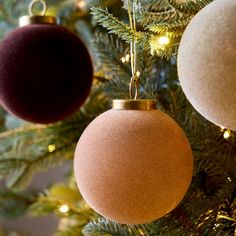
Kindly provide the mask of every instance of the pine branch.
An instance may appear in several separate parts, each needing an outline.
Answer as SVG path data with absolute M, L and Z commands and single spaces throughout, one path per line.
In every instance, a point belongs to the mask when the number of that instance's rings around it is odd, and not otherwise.
M 105 7 L 107 6 L 111 6 L 119 2 L 119 0 L 87 0 L 86 3 L 90 6 L 101 6 Z
M 203 8 L 208 4 L 214 0 L 194 0 L 196 1 L 190 0 L 179 0 L 181 1 L 175 0 L 166 0 L 169 4 L 177 10 L 181 12 L 195 14 Z
M 34 199 L 34 198 L 29 196 L 29 195 L 18 194 L 11 191 L 4 190 L 0 190 L 0 218 L 3 219 L 12 219 L 16 218 L 25 213 L 28 207 L 33 203 Z
M 166 21 L 167 22 L 172 21 L 177 19 L 181 17 L 179 16 L 184 14 L 180 13 L 173 9 L 169 9 L 169 10 L 161 12 L 157 12 L 143 11 L 139 14 L 138 15 L 137 19 L 140 24 L 145 27 L 148 27 L 151 23 L 152 25 L 156 25 L 158 24 Z
M 113 36 L 109 36 L 106 34 L 98 33 L 100 34 L 96 34 L 95 40 L 93 42 L 93 53 L 97 60 L 96 61 L 96 65 L 101 72 L 106 76 L 113 78 L 120 77 L 121 79 L 128 76 L 129 77 L 131 73 L 130 68 L 121 61 L 122 57 L 126 56 L 125 51 L 128 54 L 127 46 L 125 45 Z
M 141 3 L 143 7 L 144 8 L 148 11 L 156 11 L 161 12 L 170 10 L 172 8 L 168 5 L 170 4 L 167 4 L 165 0 L 158 0 L 160 1 L 152 0 L 140 0 Z
M 57 231 L 55 234 L 55 236 L 83 236 L 82 231 L 84 226 L 87 222 L 83 221 L 85 220 L 80 218 L 74 217 L 64 217 L 66 218 L 61 218 L 59 221 L 59 223 Z
M 93 8 L 90 10 L 92 10 L 91 14 L 93 15 L 94 19 L 111 33 L 113 33 L 115 34 L 123 40 L 124 40 L 127 42 L 129 42 L 133 40 L 134 36 L 134 34 L 131 29 L 128 25 L 120 21 L 115 17 L 111 14 L 109 13 L 107 9 L 103 9 L 98 7 L 97 8 Z
M 83 234 L 86 236 L 108 236 L 106 235 L 115 236 L 133 236 L 148 235 L 145 226 L 141 226 L 135 225 L 136 226 L 126 225 L 122 225 L 108 220 L 104 218 L 100 218 L 96 221 L 91 222 L 85 226 L 83 230 Z
M 58 236 L 75 236 L 82 235 L 82 229 L 88 222 L 97 218 L 97 214 L 90 208 L 87 205 L 81 198 L 76 200 L 73 196 L 71 196 L 72 191 L 69 187 L 65 188 L 60 188 L 56 186 L 54 187 L 60 189 L 53 190 L 53 186 L 50 191 L 47 191 L 45 195 L 40 195 L 36 202 L 29 207 L 28 213 L 32 216 L 44 216 L 52 213 L 57 215 L 60 219 L 58 230 L 56 234 Z M 60 209 L 61 206 L 68 206 L 68 211 L 62 213 Z
M 191 19 L 191 17 L 185 17 L 181 19 L 176 19 L 173 21 L 165 22 L 161 22 L 157 24 L 156 23 L 152 24 L 149 24 L 146 28 L 155 33 L 159 33 L 168 36 L 166 35 L 173 37 L 177 37 L 182 35 L 184 31 L 184 30 L 189 23 Z M 176 32 L 180 31 L 181 29 L 182 34 L 179 34 L 179 33 L 175 35 L 174 32 Z
M 96 8 L 92 8 L 92 13 L 91 13 L 94 17 L 95 21 L 96 21 L 101 25 L 108 30 L 109 33 L 112 33 L 116 35 L 121 39 L 129 43 L 134 39 L 141 43 L 145 43 L 148 37 L 148 34 L 143 32 L 133 32 L 133 31 L 130 27 L 130 26 L 122 22 L 115 17 L 111 14 L 109 13 L 107 9 L 103 9 L 98 7 Z
M 100 85 L 94 88 L 94 90 L 84 107 L 73 116 L 61 122 L 47 126 L 28 126 L 14 130 L 8 131 L 0 135 L 0 145 L 2 149 L 0 159 L 0 177 L 5 177 L 8 187 L 17 191 L 25 188 L 29 183 L 33 175 L 36 173 L 57 165 L 69 159 L 72 159 L 74 155 L 74 149 L 81 134 L 90 122 L 95 117 L 108 108 L 108 103 L 103 95 L 101 95 L 102 89 Z

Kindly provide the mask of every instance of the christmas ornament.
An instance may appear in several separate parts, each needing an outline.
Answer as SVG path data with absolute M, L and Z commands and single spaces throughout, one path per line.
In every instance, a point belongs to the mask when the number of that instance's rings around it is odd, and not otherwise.
M 0 44 L 0 101 L 2 106 L 11 113 L 27 121 L 39 123 L 52 123 L 63 119 L 71 115 L 82 105 L 89 93 L 91 88 L 93 71 L 90 56 L 84 44 L 75 34 L 56 24 L 56 19 L 51 16 L 45 16 L 46 10 L 45 2 L 41 0 L 33 0 L 29 8 L 30 16 L 25 16 L 20 19 L 20 27 L 9 34 Z M 42 3 L 44 8 L 41 16 L 33 14 L 34 7 L 37 2 Z
M 197 14 L 192 20 L 188 26 L 182 38 L 180 45 L 178 57 L 178 72 L 181 85 L 185 94 L 196 110 L 206 118 L 217 125 L 223 126 L 229 129 L 236 130 L 236 74 L 235 70 L 236 60 L 236 30 L 235 26 L 236 18 L 236 0 L 216 0 L 208 5 Z
M 103 216 L 120 223 L 129 224 L 141 224 L 153 221 L 165 215 L 175 208 L 180 202 L 187 191 L 191 181 L 193 166 L 193 159 L 191 149 L 187 139 L 180 127 L 167 115 L 156 109 L 156 105 L 155 101 L 149 100 L 115 100 L 113 103 L 113 109 L 109 110 L 98 117 L 89 125 L 82 135 L 78 143 L 75 154 L 74 166 L 74 170 L 78 186 L 82 195 L 89 205 L 96 211 Z

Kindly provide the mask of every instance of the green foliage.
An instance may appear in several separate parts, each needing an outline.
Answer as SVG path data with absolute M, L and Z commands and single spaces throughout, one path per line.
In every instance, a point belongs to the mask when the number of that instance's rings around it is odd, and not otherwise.
M 92 14 L 94 17 L 94 19 L 104 27 L 107 28 L 109 32 L 115 34 L 121 39 L 127 42 L 131 42 L 134 38 L 137 40 L 141 40 L 145 38 L 146 36 L 146 34 L 145 33 L 137 32 L 133 32 L 129 25 L 126 24 L 122 22 L 115 17 L 111 14 L 109 13 L 107 9 L 103 9 L 99 7 L 95 8 L 92 8 Z
M 181 12 L 187 13 L 190 12 L 194 14 L 195 12 L 195 14 L 208 4 L 214 0 L 211 0 L 180 0 L 167 0 L 168 3 L 176 9 Z
M 181 1 L 169 0 L 157 2 L 155 1 L 140 1 L 137 10 L 137 22 L 143 27 L 137 32 L 133 32 L 129 25 L 121 21 L 116 17 L 115 17 L 105 9 L 98 7 L 92 9 L 92 13 L 96 22 L 97 22 L 107 29 L 109 33 L 112 33 L 116 35 L 121 39 L 127 42 L 136 41 L 139 47 L 161 57 L 169 58 L 176 57 L 178 45 L 181 37 L 186 27 L 194 15 L 212 0 L 196 0 L 198 1 L 187 0 Z M 173 39 L 167 47 L 163 47 L 158 41 L 158 37 L 165 36 Z M 127 7 L 127 1 L 123 1 L 126 9 Z M 132 1 L 130 1 L 131 5 Z
M 5 219 L 11 219 L 16 218 L 25 213 L 25 212 L 29 206 L 33 202 L 34 198 L 21 194 L 15 193 L 11 191 L 4 190 L 0 190 L 0 218 Z
M 0 136 L 0 177 L 6 179 L 8 186 L 15 190 L 21 190 L 25 188 L 35 173 L 49 168 L 69 159 L 73 159 L 74 148 L 82 132 L 91 121 L 101 113 L 110 108 L 110 101 L 114 98 L 128 98 L 128 87 L 131 75 L 130 60 L 120 60 L 129 54 L 129 44 L 133 39 L 137 40 L 137 54 L 138 59 L 137 68 L 141 73 L 140 80 L 140 98 L 152 98 L 158 100 L 158 108 L 173 117 L 184 130 L 190 141 L 194 154 L 195 169 L 192 184 L 185 198 L 175 210 L 166 216 L 150 224 L 134 226 L 118 224 L 97 216 L 81 199 L 74 203 L 46 193 L 32 200 L 15 193 L 0 193 L 1 204 L 0 209 L 7 209 L 8 203 L 12 206 L 19 205 L 19 212 L 10 212 L 17 215 L 26 210 L 33 215 L 46 215 L 52 213 L 57 214 L 61 221 L 56 236 L 103 236 L 134 236 L 138 235 L 157 236 L 234 236 L 236 215 L 235 192 L 236 140 L 235 132 L 230 132 L 231 136 L 227 139 L 223 138 L 224 130 L 208 122 L 195 111 L 182 92 L 178 81 L 175 60 L 180 39 L 187 25 L 197 12 L 212 0 L 158 0 L 140 0 L 137 15 L 138 31 L 134 33 L 128 23 L 127 15 L 124 11 L 127 7 L 127 0 L 123 1 L 125 8 L 121 9 L 118 1 L 106 0 L 86 1 L 89 7 L 93 5 L 92 12 L 93 18 L 89 17 L 89 12 L 75 9 L 72 1 L 48 1 L 50 7 L 55 6 L 54 10 L 65 26 L 84 35 L 84 39 L 90 43 L 95 70 L 93 91 L 86 103 L 75 115 L 59 123 L 47 126 L 40 126 L 23 123 L 2 112 L 0 119 L 2 132 Z M 0 1 L 0 22 L 3 34 L 14 27 L 16 17 L 26 10 L 26 1 L 10 1 Z M 170 43 L 165 46 L 158 44 L 158 38 L 163 35 L 170 37 Z M 69 211 L 63 214 L 58 210 L 63 203 L 69 206 Z M 14 2 L 18 4 L 23 3 L 12 14 L 12 6 Z M 5 218 L 9 211 L 0 210 L 0 215 Z M 74 177 L 70 179 L 74 187 Z M 161 56 L 172 60 L 160 59 Z M 107 35 L 107 31 L 114 35 Z M 102 26 L 96 25 L 95 21 Z M 93 38 L 93 43 L 89 42 Z
M 0 135 L 0 145 L 1 149 L 0 162 L 0 176 L 1 178 L 5 177 L 9 188 L 16 190 L 21 190 L 26 187 L 35 173 L 40 172 L 68 160 L 73 158 L 75 146 L 76 146 L 79 136 L 92 119 L 105 110 L 108 105 L 105 98 L 102 98 L 100 85 L 96 87 L 84 107 L 73 116 L 62 122 L 47 126 L 35 125 L 27 125 L 21 128 L 5 132 Z M 98 101 L 100 105 L 97 105 Z
M 145 226 L 141 226 L 135 225 L 137 226 L 126 225 L 122 225 L 108 220 L 104 218 L 99 218 L 95 221 L 91 222 L 85 226 L 83 230 L 83 234 L 86 236 L 132 236 L 147 235 L 147 232 Z
M 73 198 L 71 200 L 70 191 L 65 195 L 65 189 L 60 189 L 64 191 L 59 194 L 57 190 L 57 195 L 49 191 L 44 194 L 40 194 L 37 200 L 32 204 L 28 210 L 28 214 L 32 216 L 43 216 L 54 213 L 59 217 L 59 226 L 57 231 L 56 236 L 77 236 L 82 235 L 82 231 L 85 225 L 92 220 L 97 219 L 97 214 L 86 204 L 82 198 L 75 202 Z M 62 206 L 68 206 L 68 211 L 64 212 L 60 211 Z M 59 195 L 63 194 L 64 196 L 63 198 Z
M 73 216 L 69 217 L 61 218 L 59 224 L 58 230 L 55 235 L 56 236 L 83 236 L 83 235 L 82 231 L 84 227 L 87 223 L 87 221 L 81 217 Z

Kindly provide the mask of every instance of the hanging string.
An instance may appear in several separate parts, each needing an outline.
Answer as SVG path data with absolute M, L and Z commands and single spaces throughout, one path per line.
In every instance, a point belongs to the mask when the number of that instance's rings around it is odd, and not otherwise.
M 138 96 L 139 90 L 139 78 L 137 74 L 137 56 L 136 37 L 136 31 L 137 33 L 136 24 L 136 18 L 137 4 L 137 0 L 133 0 L 132 5 L 132 11 L 131 9 L 131 5 L 130 0 L 128 0 L 128 12 L 130 24 L 133 34 L 133 38 L 130 44 L 131 63 L 131 67 L 132 75 L 129 87 L 129 90 L 130 98 L 136 100 Z

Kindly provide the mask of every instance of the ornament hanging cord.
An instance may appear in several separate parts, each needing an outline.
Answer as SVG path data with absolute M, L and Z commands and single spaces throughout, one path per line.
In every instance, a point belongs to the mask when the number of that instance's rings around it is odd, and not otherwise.
M 131 8 L 131 1 L 129 0 L 128 3 L 128 12 L 130 24 L 133 34 L 133 38 L 130 44 L 131 63 L 131 67 L 132 75 L 129 87 L 129 92 L 130 98 L 136 100 L 138 96 L 139 90 L 139 77 L 137 74 L 137 57 L 136 38 L 136 16 L 137 4 L 137 0 L 133 0 L 132 3 L 132 11 Z M 135 93 L 134 91 L 135 89 Z

